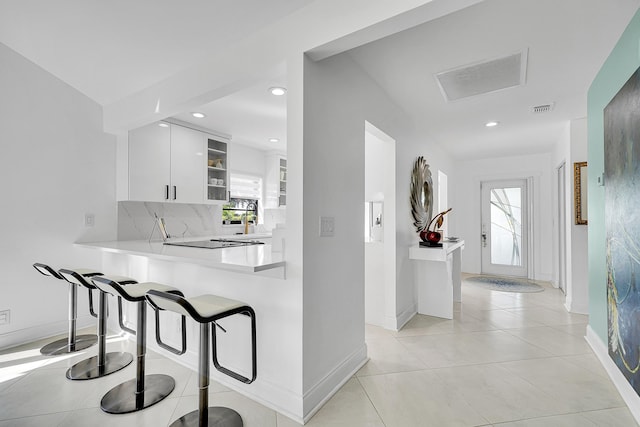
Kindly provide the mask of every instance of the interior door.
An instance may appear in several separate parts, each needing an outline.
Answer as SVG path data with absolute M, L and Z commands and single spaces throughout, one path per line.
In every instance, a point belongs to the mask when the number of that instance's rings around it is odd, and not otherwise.
M 527 215 L 528 203 L 527 180 L 520 180 L 496 181 L 482 182 L 481 187 L 482 210 L 481 237 L 482 273 L 487 274 L 526 277 L 528 273 L 528 220 Z

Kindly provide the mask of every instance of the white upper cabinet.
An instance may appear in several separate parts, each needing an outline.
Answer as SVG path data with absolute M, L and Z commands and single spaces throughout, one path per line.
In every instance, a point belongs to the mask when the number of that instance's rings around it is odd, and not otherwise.
M 158 202 L 203 203 L 203 196 L 205 185 L 206 151 L 204 133 L 180 126 L 163 122 L 164 127 L 156 123 L 129 132 L 129 200 Z
M 203 203 L 204 179 L 204 173 L 206 157 L 204 148 L 205 138 L 202 132 L 175 125 L 171 125 L 171 186 L 170 197 L 172 201 L 183 203 Z
M 162 127 L 155 123 L 129 132 L 129 200 L 163 202 L 169 200 L 170 195 L 171 173 L 171 130 L 169 125 Z

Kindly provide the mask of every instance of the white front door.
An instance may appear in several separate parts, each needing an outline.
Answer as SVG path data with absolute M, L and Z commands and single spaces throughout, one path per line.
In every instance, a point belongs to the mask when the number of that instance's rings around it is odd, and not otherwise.
M 528 201 L 527 180 L 493 181 L 488 181 L 481 184 L 482 213 L 481 232 L 482 273 L 487 274 L 526 277 L 528 273 L 528 230 L 527 205 Z

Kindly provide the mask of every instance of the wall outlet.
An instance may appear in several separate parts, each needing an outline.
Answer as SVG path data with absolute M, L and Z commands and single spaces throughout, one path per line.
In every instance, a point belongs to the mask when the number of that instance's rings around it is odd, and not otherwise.
M 0 311 L 0 325 L 7 324 L 11 323 L 10 322 L 10 310 L 2 310 L 4 311 Z
M 85 216 L 84 225 L 87 227 L 93 227 L 95 224 L 95 215 L 91 213 L 86 213 Z
M 320 226 L 319 235 L 322 237 L 333 237 L 335 232 L 335 217 L 320 217 Z

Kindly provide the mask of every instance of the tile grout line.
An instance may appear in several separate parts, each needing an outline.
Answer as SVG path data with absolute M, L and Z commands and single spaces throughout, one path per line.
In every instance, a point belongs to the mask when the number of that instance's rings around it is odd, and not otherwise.
M 380 420 L 384 427 L 387 427 L 385 422 L 380 413 L 378 409 L 372 400 L 369 394 L 366 389 L 360 381 L 360 379 L 356 376 L 355 378 L 367 397 L 367 398 L 376 412 Z

